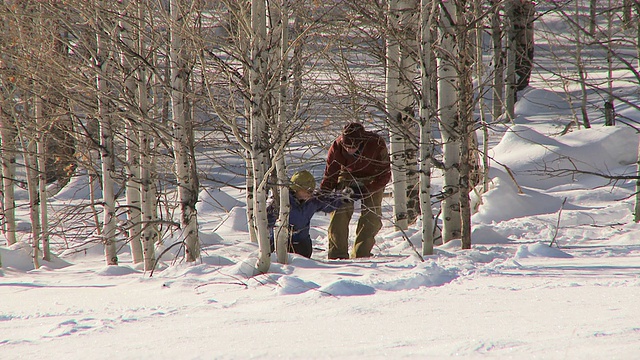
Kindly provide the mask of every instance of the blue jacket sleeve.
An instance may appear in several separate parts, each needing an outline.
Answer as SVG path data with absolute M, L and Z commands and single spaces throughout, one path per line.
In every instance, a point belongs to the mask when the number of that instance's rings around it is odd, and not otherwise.
M 318 205 L 316 212 L 322 211 L 328 213 L 337 210 L 345 204 L 345 198 L 342 194 L 336 193 L 323 193 L 316 198 Z

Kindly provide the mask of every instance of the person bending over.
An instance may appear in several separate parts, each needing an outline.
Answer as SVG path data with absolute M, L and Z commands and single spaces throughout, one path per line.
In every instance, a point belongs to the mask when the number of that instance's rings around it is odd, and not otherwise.
M 355 199 L 361 199 L 361 214 L 356 227 L 356 235 L 351 258 L 371 257 L 371 251 L 375 243 L 375 237 L 382 226 L 381 215 L 381 207 L 384 190 L 391 177 L 391 167 L 386 142 L 382 137 L 375 133 L 365 130 L 362 124 L 354 122 L 346 125 L 328 151 L 324 176 L 320 186 L 321 190 L 326 191 L 340 190 L 349 188 L 353 190 Z M 328 233 L 328 240 L 329 244 L 328 259 L 343 259 L 349 257 L 348 244 L 349 226 L 354 210 L 354 202 L 348 202 L 332 213 Z

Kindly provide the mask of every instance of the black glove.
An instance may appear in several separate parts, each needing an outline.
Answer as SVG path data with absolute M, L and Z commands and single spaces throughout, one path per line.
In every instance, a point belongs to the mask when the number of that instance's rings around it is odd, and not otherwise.
M 359 183 L 352 183 L 349 188 L 354 192 L 352 193 L 351 198 L 355 200 L 359 200 L 365 197 L 366 192 L 367 192 L 366 188 L 363 184 Z
M 354 193 L 353 189 L 352 189 L 349 187 L 346 188 L 339 192 L 341 198 L 344 203 L 349 203 L 354 201 L 353 197 Z

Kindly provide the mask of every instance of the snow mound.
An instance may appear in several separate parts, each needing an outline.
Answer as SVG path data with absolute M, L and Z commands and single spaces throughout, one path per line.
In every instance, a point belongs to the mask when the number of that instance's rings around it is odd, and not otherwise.
M 408 272 L 398 276 L 397 275 L 388 279 L 379 279 L 371 284 L 378 290 L 395 291 L 415 289 L 422 287 L 427 287 L 440 286 L 449 283 L 458 276 L 454 273 L 439 266 L 436 262 L 431 261 L 423 263 Z M 395 266 L 390 267 L 397 268 Z
M 277 293 L 281 295 L 300 294 L 310 290 L 319 288 L 319 285 L 311 281 L 307 281 L 303 280 L 298 277 L 294 276 L 281 276 L 277 282 L 279 286 Z
M 595 176 L 583 173 L 579 171 L 604 174 L 624 173 L 629 165 L 635 164 L 637 160 L 637 152 L 628 149 L 638 149 L 638 135 L 632 127 L 600 127 L 576 131 L 560 136 L 546 134 L 524 125 L 515 125 L 507 130 L 499 144 L 492 149 L 491 153 L 498 165 L 493 165 L 490 173 L 493 178 L 505 172 L 503 165 L 508 167 L 515 176 L 517 182 L 522 186 L 534 187 L 540 189 L 549 189 L 555 186 L 564 185 L 574 182 L 582 182 Z M 608 180 L 603 178 L 597 178 L 601 184 L 606 184 Z
M 199 239 L 202 245 L 212 245 L 219 244 L 223 242 L 223 238 L 218 234 L 217 233 L 199 232 Z
M 473 228 L 471 236 L 472 240 L 472 244 L 506 244 L 512 242 L 510 239 L 499 234 L 495 231 L 489 226 L 483 225 L 478 225 Z
M 240 276 L 245 278 L 249 278 L 259 274 L 255 266 L 257 262 L 257 258 L 250 257 L 242 261 L 240 261 L 229 267 L 225 269 L 224 273 L 229 275 L 236 276 Z
M 28 243 L 24 242 L 18 242 L 8 247 L 0 247 L 0 256 L 2 268 L 10 268 L 15 270 L 24 272 L 31 271 L 35 269 L 33 262 L 32 249 Z M 51 255 L 51 261 L 39 260 L 39 265 L 47 269 L 61 269 L 72 265 L 72 264 L 61 259 L 54 255 Z
M 219 231 L 240 232 L 248 232 L 248 226 L 246 212 L 246 207 L 233 207 L 228 214 L 222 221 L 219 226 Z
M 532 189 L 523 188 L 523 193 L 518 193 L 517 187 L 510 179 L 494 178 L 493 180 L 494 187 L 482 196 L 484 204 L 480 206 L 477 213 L 472 216 L 473 223 L 490 223 L 528 216 L 557 212 L 561 207 L 563 200 L 537 191 Z M 574 206 L 565 204 L 565 209 L 571 209 L 575 208 Z
M 559 249 L 551 247 L 546 244 L 538 242 L 530 245 L 521 245 L 518 249 L 515 256 L 517 258 L 539 257 L 556 258 L 573 258 L 573 256 Z
M 104 276 L 120 276 L 132 274 L 137 273 L 139 273 L 139 271 L 129 266 L 125 266 L 111 265 L 112 266 L 107 266 L 96 272 L 97 275 Z
M 345 279 L 340 279 L 318 289 L 321 293 L 329 295 L 338 296 L 348 296 L 371 295 L 376 292 L 375 288 L 353 280 Z

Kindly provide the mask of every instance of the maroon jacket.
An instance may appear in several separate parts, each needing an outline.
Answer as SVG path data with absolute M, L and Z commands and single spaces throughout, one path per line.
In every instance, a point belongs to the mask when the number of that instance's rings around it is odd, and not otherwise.
M 362 142 L 357 153 L 351 156 L 343 147 L 343 135 L 339 136 L 333 143 L 328 151 L 325 170 L 323 179 L 320 185 L 321 190 L 331 191 L 337 188 L 340 175 L 347 181 L 358 181 L 365 185 L 367 192 L 372 193 L 384 189 L 386 185 L 391 179 L 391 168 L 388 150 L 384 139 L 380 136 L 372 132 L 367 131 L 363 131 L 362 138 Z

